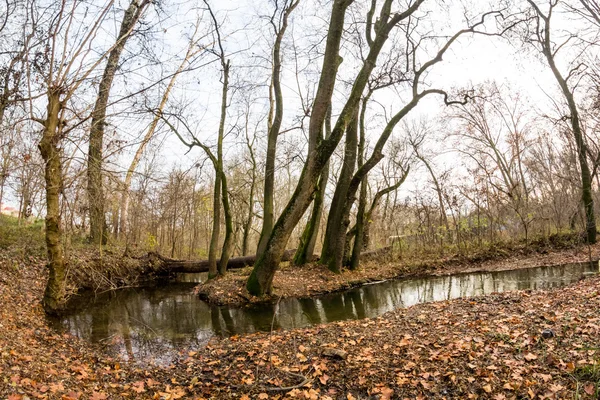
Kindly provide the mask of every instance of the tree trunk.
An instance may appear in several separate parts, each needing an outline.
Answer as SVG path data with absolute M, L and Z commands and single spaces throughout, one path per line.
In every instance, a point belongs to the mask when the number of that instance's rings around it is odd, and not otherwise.
M 246 136 L 247 141 L 247 145 L 250 155 L 252 164 L 251 177 L 251 182 L 249 199 L 248 208 L 248 216 L 243 229 L 242 252 L 242 256 L 247 256 L 249 249 L 249 239 L 253 221 L 254 215 L 254 200 L 256 184 L 257 166 L 256 160 L 254 155 L 253 142 L 251 144 L 248 132 Z M 248 125 L 248 121 L 246 119 L 246 129 Z M 248 119 L 248 113 L 246 117 Z
M 318 236 L 328 180 L 329 178 L 329 163 L 328 161 L 320 174 L 318 186 L 313 203 L 313 207 L 310 218 L 303 231 L 298 248 L 293 260 L 295 265 L 302 265 L 312 261 L 315 247 Z M 331 134 L 331 107 L 329 107 L 325 122 L 325 130 L 326 132 L 325 139 L 329 138 Z
M 595 243 L 597 239 L 597 234 L 592 191 L 592 180 L 587 158 L 587 147 L 581 127 L 577 105 L 574 98 L 574 94 L 569 87 L 567 81 L 560 72 L 555 62 L 555 51 L 553 47 L 553 42 L 551 38 L 551 15 L 554 5 L 550 4 L 550 10 L 547 16 L 543 14 L 539 7 L 532 0 L 528 0 L 529 4 L 534 8 L 538 16 L 544 23 L 539 34 L 542 51 L 560 87 L 569 107 L 571 124 L 572 129 L 576 144 L 581 173 L 582 197 L 582 202 L 584 207 L 586 220 L 586 241 L 589 243 Z
M 222 198 L 225 221 L 225 236 L 220 258 L 219 263 L 218 271 L 220 275 L 224 275 L 227 269 L 228 263 L 233 251 L 233 237 L 234 239 L 233 230 L 233 223 L 227 184 L 227 180 L 223 171 L 221 180 L 222 186 Z
M 348 200 L 348 190 L 356 165 L 358 137 L 358 107 L 354 116 L 346 132 L 346 139 L 343 163 L 334 194 L 331 205 L 325 234 L 325 238 L 321 255 L 320 263 L 327 266 L 332 271 L 336 273 L 340 273 L 343 262 L 346 234 L 349 222 L 349 207 L 345 206 Z
M 450 235 L 451 233 L 447 215 L 443 193 L 443 190 L 428 160 L 418 152 L 417 146 L 414 146 L 415 154 L 418 159 L 422 161 L 429 173 L 432 179 L 438 199 L 438 201 L 440 208 L 440 214 L 441 220 L 446 230 L 446 235 Z
M 313 201 L 313 208 L 309 219 L 304 229 L 300 240 L 299 247 L 294 257 L 293 261 L 294 265 L 301 265 L 305 264 L 313 259 L 314 251 L 321 221 L 322 214 L 327 182 L 329 177 L 329 166 L 327 164 L 322 171 Z
M 222 248 L 218 272 L 221 276 L 225 274 L 227 267 L 227 263 L 233 251 L 233 225 L 231 213 L 231 209 L 229 203 L 229 194 L 227 188 L 227 180 L 224 171 L 224 161 L 223 148 L 224 130 L 226 117 L 229 82 L 230 63 L 229 60 L 225 61 L 223 52 L 221 54 L 221 63 L 223 67 L 223 75 L 222 98 L 221 111 L 218 136 L 217 151 L 217 157 L 216 174 L 221 175 L 221 181 L 222 191 L 221 195 L 225 220 L 225 236 Z
M 45 235 L 47 248 L 49 276 L 42 301 L 45 311 L 50 314 L 56 314 L 63 308 L 66 298 L 66 270 L 62 242 L 61 218 L 60 213 L 60 195 L 63 183 L 60 144 L 60 114 L 62 107 L 59 88 L 49 88 L 48 95 L 47 115 L 44 124 L 43 134 L 39 146 L 40 151 L 45 164 L 46 204 L 47 208 L 45 221 L 46 231 Z
M 361 183 L 361 187 L 356 220 L 356 228 L 353 247 L 349 267 L 350 270 L 355 270 L 358 268 L 360 260 L 360 254 L 365 248 L 365 215 L 367 191 L 367 178 L 365 177 Z
M 134 26 L 149 2 L 145 1 L 138 5 L 138 0 L 133 0 L 126 11 L 122 21 L 117 42 L 110 52 L 106 66 L 99 87 L 98 95 L 92 115 L 88 156 L 88 200 L 90 212 L 90 242 L 97 244 L 105 244 L 107 239 L 104 205 L 104 198 L 102 178 L 103 148 L 104 128 L 106 124 L 106 110 L 113 80 L 118 67 L 119 60 L 126 43 Z
M 221 190 L 222 186 L 221 181 L 222 174 L 216 171 L 215 177 L 215 181 L 213 195 L 213 222 L 208 259 L 209 266 L 208 275 L 209 279 L 215 278 L 217 275 L 217 255 L 220 233 L 221 196 Z
M 263 223 L 259 242 L 257 250 L 257 254 L 262 254 L 265 250 L 268 239 L 273 229 L 274 217 L 274 197 L 275 165 L 277 141 L 283 118 L 283 98 L 281 86 L 281 70 L 282 66 L 281 57 L 281 44 L 288 25 L 288 18 L 290 14 L 297 5 L 299 1 L 294 1 L 283 13 L 281 27 L 278 29 L 272 19 L 271 22 L 274 28 L 276 35 L 273 51 L 272 87 L 275 103 L 274 117 L 269 116 L 269 123 L 263 195 Z M 271 104 L 270 114 L 273 112 L 272 99 Z
M 357 213 L 355 227 L 354 243 L 350 260 L 349 267 L 352 270 L 356 270 L 358 267 L 360 259 L 360 254 L 363 250 L 363 243 L 365 228 L 365 217 L 367 197 L 367 189 L 368 179 L 365 175 L 361 182 L 361 186 Z M 359 169 L 364 164 L 366 141 L 366 135 L 365 120 L 367 103 L 373 91 L 370 91 L 363 99 L 359 119 L 359 124 L 360 136 L 358 146 L 358 160 L 357 164 Z
M 586 242 L 592 244 L 597 242 L 597 231 L 595 217 L 591 174 L 587 158 L 587 147 L 581 127 L 577 106 L 573 94 L 570 90 L 566 81 L 560 73 L 554 61 L 551 50 L 547 50 L 545 54 L 554 75 L 557 80 L 566 99 L 571 115 L 570 117 L 572 129 L 576 144 L 581 173 L 582 199 L 586 220 Z M 549 26 L 547 26 L 546 32 L 548 47 L 550 49 Z

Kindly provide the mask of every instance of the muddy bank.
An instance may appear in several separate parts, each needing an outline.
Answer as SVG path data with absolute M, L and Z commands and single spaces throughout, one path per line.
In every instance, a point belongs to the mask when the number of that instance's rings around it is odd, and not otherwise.
M 453 274 L 467 272 L 488 272 L 598 260 L 600 256 L 600 244 L 589 246 L 580 244 L 556 245 L 547 244 L 524 247 L 515 247 L 497 248 L 468 257 L 458 256 L 429 260 L 394 260 L 395 255 L 383 256 L 362 262 L 360 268 L 355 271 L 343 270 L 341 274 L 334 274 L 324 266 L 314 263 L 298 266 L 283 263 L 275 276 L 273 284 L 275 294 L 259 298 L 250 295 L 244 287 L 252 268 L 245 268 L 229 272 L 226 276 L 212 280 L 198 286 L 195 291 L 204 300 L 217 305 L 233 304 L 238 305 L 266 301 L 276 301 L 280 298 L 295 297 L 307 297 L 344 290 L 372 282 L 392 279 L 411 278 Z

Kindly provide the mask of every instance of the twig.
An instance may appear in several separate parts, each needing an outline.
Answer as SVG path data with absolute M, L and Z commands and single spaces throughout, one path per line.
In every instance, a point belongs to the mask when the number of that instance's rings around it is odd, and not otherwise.
M 302 382 L 296 385 L 284 387 L 265 387 L 263 386 L 262 388 L 267 391 L 289 391 L 291 390 L 300 388 L 307 384 L 310 380 L 310 379 L 303 375 L 294 373 L 289 371 L 287 371 L 277 368 L 280 371 L 289 374 L 289 375 L 303 379 Z

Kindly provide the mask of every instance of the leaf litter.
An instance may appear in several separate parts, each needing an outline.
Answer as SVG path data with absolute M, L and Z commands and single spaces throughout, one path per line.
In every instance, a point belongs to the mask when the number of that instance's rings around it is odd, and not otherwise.
M 60 334 L 49 328 L 40 305 L 45 273 L 42 260 L 31 260 L 19 266 L 18 272 L 4 273 L 0 285 L 0 399 L 116 399 L 125 398 L 158 399 L 368 399 L 527 399 L 598 398 L 600 377 L 600 277 L 592 277 L 564 288 L 544 291 L 502 293 L 483 297 L 424 304 L 394 311 L 378 318 L 341 322 L 308 328 L 212 339 L 203 350 L 181 349 L 181 358 L 171 365 L 139 367 L 103 353 L 102 349 L 66 334 Z M 554 334 L 541 336 L 548 329 Z

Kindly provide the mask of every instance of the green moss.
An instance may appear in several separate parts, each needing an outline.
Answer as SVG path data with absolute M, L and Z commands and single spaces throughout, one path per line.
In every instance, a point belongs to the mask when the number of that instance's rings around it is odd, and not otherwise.
M 247 282 L 246 287 L 249 293 L 255 296 L 260 296 L 264 294 L 263 292 L 257 276 L 255 270 L 253 270 L 249 277 Z

